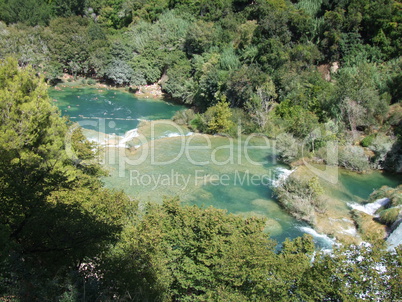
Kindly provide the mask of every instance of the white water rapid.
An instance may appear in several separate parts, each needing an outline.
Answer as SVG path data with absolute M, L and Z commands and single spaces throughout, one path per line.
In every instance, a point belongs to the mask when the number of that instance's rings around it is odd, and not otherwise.
M 349 206 L 353 209 L 363 212 L 370 215 L 374 216 L 376 211 L 383 206 L 385 206 L 390 200 L 387 198 L 381 198 L 372 203 L 370 203 L 363 205 L 355 203 L 348 203 L 348 207 Z

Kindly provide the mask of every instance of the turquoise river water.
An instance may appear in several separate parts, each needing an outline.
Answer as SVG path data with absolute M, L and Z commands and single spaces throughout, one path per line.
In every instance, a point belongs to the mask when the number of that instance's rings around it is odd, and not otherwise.
M 126 92 L 105 89 L 61 87 L 57 89 L 50 88 L 50 96 L 64 115 L 77 122 L 85 129 L 84 133 L 88 139 L 99 142 L 105 152 L 101 160 L 111 175 L 103 179 L 106 187 L 123 189 L 126 193 L 140 201 L 142 205 L 146 202 L 161 202 L 164 197 L 178 196 L 183 203 L 201 206 L 212 206 L 245 216 L 264 216 L 267 220 L 266 231 L 280 243 L 287 238 L 294 238 L 307 232 L 313 234 L 319 247 L 329 248 L 333 242 L 327 237 L 317 234 L 310 228 L 294 219 L 282 210 L 272 195 L 272 189 L 276 182 L 290 173 L 289 168 L 277 161 L 274 146 L 268 139 L 257 136 L 243 136 L 237 139 L 197 134 L 168 120 L 178 111 L 185 107 L 160 100 L 140 99 Z M 384 185 L 396 186 L 400 182 L 398 178 L 378 172 L 362 175 L 345 171 L 340 172 L 337 185 L 328 187 L 334 197 L 345 202 L 361 201 L 367 198 L 372 191 Z

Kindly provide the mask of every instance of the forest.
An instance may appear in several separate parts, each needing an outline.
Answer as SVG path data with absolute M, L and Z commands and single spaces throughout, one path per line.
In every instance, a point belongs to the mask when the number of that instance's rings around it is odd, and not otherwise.
M 236 136 L 240 127 L 242 134 L 257 133 L 275 139 L 283 162 L 291 164 L 304 157 L 309 162 L 336 165 L 358 172 L 380 169 L 395 173 L 402 173 L 402 2 L 390 0 L 218 0 L 0 0 L 0 301 L 385 301 L 400 301 L 402 297 L 402 248 L 387 252 L 382 243 L 336 247 L 330 254 L 316 251 L 311 238 L 307 236 L 285 241 L 279 249 L 263 230 L 264 221 L 258 218 L 242 218 L 217 209 L 181 206 L 179 200 L 170 197 L 161 204 L 149 204 L 146 209 L 140 209 L 137 202 L 123 193 L 104 188 L 101 179 L 106 173 L 94 159 L 93 146 L 87 141 L 79 128 L 70 134 L 72 147 L 81 160 L 71 160 L 65 150 L 68 122 L 52 104 L 47 92 L 48 86 L 57 84 L 65 73 L 90 86 L 97 81 L 134 90 L 157 82 L 167 98 L 188 105 L 188 109 L 177 113 L 173 120 L 200 132 Z M 380 218 L 384 224 L 391 225 L 400 217 L 402 198 L 396 188 L 378 195 L 393 194 L 392 204 Z M 276 191 L 278 198 L 286 202 L 301 184 L 293 184 L 291 180 Z M 338 158 L 332 159 L 326 153 L 327 143 L 338 142 Z
M 118 86 L 130 86 L 134 89 L 148 84 L 159 83 L 165 95 L 190 106 L 189 111 L 177 116 L 176 120 L 189 125 L 199 131 L 210 133 L 223 132 L 236 135 L 239 123 L 243 133 L 261 133 L 275 138 L 281 134 L 279 148 L 286 149 L 282 160 L 291 162 L 305 155 L 299 152 L 301 146 L 312 152 L 310 156 L 325 162 L 322 150 L 327 141 L 335 139 L 341 143 L 339 165 L 355 171 L 366 171 L 371 168 L 402 172 L 402 160 L 400 136 L 402 110 L 400 105 L 401 93 L 401 2 L 387 0 L 375 1 L 353 0 L 326 1 L 322 0 L 288 1 L 282 0 L 262 1 L 228 0 L 217 1 L 73 0 L 66 1 L 2 0 L 0 4 L 0 57 L 14 57 L 20 66 L 30 65 L 51 84 L 57 83 L 64 72 L 92 83 L 96 79 Z M 230 113 L 215 126 L 209 125 L 225 106 L 230 108 Z M 326 135 L 318 138 L 312 133 L 317 129 L 325 129 Z M 298 148 L 288 148 L 289 144 Z

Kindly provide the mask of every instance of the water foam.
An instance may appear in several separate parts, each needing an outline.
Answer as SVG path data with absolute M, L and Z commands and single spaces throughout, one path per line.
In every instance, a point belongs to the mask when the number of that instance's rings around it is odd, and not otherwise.
M 165 138 L 179 137 L 186 136 L 190 136 L 194 134 L 193 132 L 189 132 L 185 134 L 180 133 L 176 132 L 170 132 L 168 131 L 163 134 L 165 135 L 160 138 L 162 138 L 167 137 Z
M 126 132 L 123 136 L 120 136 L 113 133 L 114 134 L 107 134 L 99 132 L 97 132 L 97 135 L 86 135 L 87 140 L 91 142 L 94 142 L 101 146 L 108 147 L 112 147 L 125 148 L 127 147 L 127 143 L 139 136 L 138 132 L 138 128 L 136 128 Z
M 397 228 L 391 233 L 387 239 L 388 246 L 388 250 L 393 251 L 398 245 L 402 244 L 402 221 Z
M 117 146 L 125 148 L 128 142 L 139 136 L 138 132 L 138 128 L 136 128 L 131 130 L 130 130 L 126 132 L 124 136 L 121 139 L 120 138 Z
M 385 205 L 390 201 L 389 198 L 381 198 L 372 203 L 370 203 L 363 205 L 355 203 L 348 203 L 348 206 L 352 208 L 353 209 L 363 212 L 370 215 L 374 216 L 376 211 L 380 208 Z
M 313 228 L 304 226 L 303 227 L 299 227 L 300 230 L 305 233 L 312 235 L 315 240 L 321 243 L 326 247 L 331 247 L 336 243 L 334 239 L 332 239 L 326 235 L 325 234 L 321 234 L 314 230 Z
M 275 180 L 272 180 L 272 186 L 275 187 L 279 186 L 282 183 L 295 171 L 295 169 L 291 170 L 285 168 L 279 167 L 275 169 L 275 170 L 277 177 Z

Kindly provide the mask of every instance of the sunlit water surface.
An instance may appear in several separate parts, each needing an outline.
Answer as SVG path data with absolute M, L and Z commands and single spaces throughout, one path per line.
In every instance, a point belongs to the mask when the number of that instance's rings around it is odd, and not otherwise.
M 205 207 L 212 206 L 245 216 L 260 216 L 267 219 L 266 231 L 279 242 L 308 233 L 313 235 L 319 247 L 330 248 L 332 243 L 328 237 L 317 234 L 310 228 L 294 219 L 282 210 L 274 198 L 272 189 L 278 179 L 289 174 L 288 168 L 277 161 L 272 141 L 256 136 L 243 136 L 237 139 L 215 136 L 195 134 L 186 128 L 162 119 L 170 119 L 176 111 L 186 108 L 160 100 L 139 99 L 131 94 L 116 90 L 89 88 L 72 88 L 62 87 L 61 90 L 50 89 L 51 98 L 65 116 L 78 123 L 85 129 L 84 133 L 90 140 L 99 142 L 103 147 L 102 162 L 111 174 L 104 179 L 105 186 L 123 190 L 131 196 L 141 201 L 141 205 L 147 202 L 161 202 L 163 198 L 177 196 L 183 203 Z M 400 182 L 397 178 L 377 172 L 365 175 L 341 171 L 338 184 L 328 186 L 329 194 L 346 202 L 365 200 L 373 190 L 385 185 L 395 186 Z

